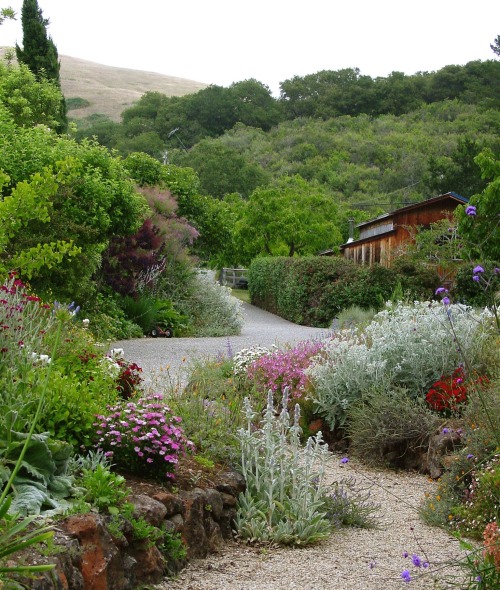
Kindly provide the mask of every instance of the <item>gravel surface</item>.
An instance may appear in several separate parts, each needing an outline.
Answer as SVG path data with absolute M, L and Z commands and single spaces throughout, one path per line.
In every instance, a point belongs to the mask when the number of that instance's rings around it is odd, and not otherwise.
M 377 529 L 344 528 L 334 532 L 328 540 L 311 547 L 301 548 L 277 548 L 255 547 L 233 543 L 204 560 L 195 560 L 173 580 L 169 580 L 158 586 L 157 590 L 398 590 L 407 586 L 400 576 L 403 570 L 408 569 L 412 578 L 409 588 L 419 590 L 435 588 L 434 579 L 442 579 L 444 589 L 449 581 L 456 581 L 460 572 L 450 565 L 461 556 L 457 541 L 442 530 L 426 526 L 418 517 L 418 508 L 426 491 L 430 491 L 436 484 L 421 475 L 410 473 L 399 473 L 369 469 L 354 460 L 345 465 L 340 463 L 340 456 L 333 455 L 329 472 L 330 482 L 354 478 L 359 489 L 370 490 L 370 500 L 379 505 L 377 513 Z M 428 568 L 417 569 L 411 562 L 414 553 L 430 564 Z M 408 551 L 409 558 L 403 558 L 403 551 Z
M 298 549 L 254 547 L 233 543 L 227 545 L 218 553 L 204 560 L 192 561 L 175 580 L 168 579 L 156 590 L 395 590 L 407 586 L 399 575 L 407 568 L 412 576 L 411 589 L 418 590 L 435 588 L 434 580 L 455 576 L 458 572 L 448 565 L 461 556 L 457 541 L 443 530 L 429 527 L 418 518 L 418 508 L 427 492 L 432 491 L 437 484 L 424 476 L 412 473 L 373 470 L 353 460 L 341 465 L 339 456 L 332 455 L 329 476 L 331 483 L 352 477 L 362 489 L 369 489 L 371 501 L 379 504 L 377 529 L 343 529 L 336 532 L 326 541 L 312 547 Z M 229 347 L 234 352 L 253 345 L 268 346 L 326 337 L 327 330 L 299 326 L 245 303 L 245 324 L 241 335 L 227 338 L 147 338 L 116 342 L 112 346 L 124 349 L 125 357 L 141 366 L 147 379 L 160 387 L 163 380 L 175 381 L 182 386 L 189 361 L 227 354 Z M 414 568 L 411 559 L 414 552 L 431 565 L 427 568 Z M 406 559 L 401 555 L 405 550 L 410 554 Z
M 143 370 L 145 377 L 160 385 L 163 380 L 177 380 L 184 381 L 186 367 L 190 361 L 216 357 L 221 354 L 227 355 L 230 349 L 233 353 L 253 345 L 269 346 L 273 344 L 280 345 L 311 339 L 324 338 L 329 332 L 324 329 L 300 326 L 244 302 L 243 309 L 245 322 L 241 334 L 237 336 L 210 338 L 147 338 L 118 341 L 112 344 L 112 348 L 123 348 L 126 360 L 137 363 Z

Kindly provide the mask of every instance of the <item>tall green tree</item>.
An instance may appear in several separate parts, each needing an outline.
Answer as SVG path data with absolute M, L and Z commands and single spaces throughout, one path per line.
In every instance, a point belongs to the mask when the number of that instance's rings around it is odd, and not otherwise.
M 322 187 L 307 182 L 298 175 L 292 177 L 282 177 L 275 187 L 259 187 L 253 192 L 248 200 L 240 203 L 240 216 L 235 228 L 237 238 L 247 252 L 240 254 L 245 259 L 240 261 L 246 264 L 257 255 L 276 256 L 287 256 L 316 254 L 320 250 L 341 245 L 342 239 L 339 224 L 340 219 L 337 205 Z
M 60 64 L 57 49 L 52 39 L 47 33 L 47 27 L 50 21 L 44 18 L 42 11 L 39 7 L 37 0 L 24 0 L 21 12 L 21 18 L 23 33 L 23 49 L 16 44 L 16 55 L 19 62 L 25 64 L 38 79 L 44 77 L 55 82 L 60 89 Z M 66 103 L 62 96 L 58 121 L 58 131 L 63 131 L 67 128 Z

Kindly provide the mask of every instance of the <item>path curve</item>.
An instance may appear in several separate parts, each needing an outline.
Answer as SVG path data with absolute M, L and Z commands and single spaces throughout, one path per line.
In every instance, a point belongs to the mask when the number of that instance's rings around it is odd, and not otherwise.
M 141 338 L 114 342 L 112 348 L 123 348 L 125 358 L 129 361 L 137 363 L 143 370 L 146 380 L 159 378 L 159 375 L 167 373 L 175 379 L 182 379 L 183 369 L 189 361 L 215 357 L 222 354 L 227 355 L 229 350 L 235 353 L 242 349 L 255 345 L 265 346 L 291 344 L 310 339 L 321 339 L 329 335 L 326 329 L 300 326 L 261 309 L 248 303 L 243 303 L 244 324 L 240 335 L 225 337 L 180 338 Z
M 333 590 L 399 590 L 406 585 L 399 575 L 403 569 L 409 569 L 413 578 L 411 585 L 412 590 L 429 590 L 434 587 L 434 579 L 457 575 L 457 570 L 446 565 L 462 556 L 458 542 L 443 530 L 426 526 L 418 516 L 418 510 L 425 493 L 434 492 L 436 484 L 420 474 L 371 469 L 352 459 L 345 466 L 338 456 L 332 455 L 332 462 L 328 470 L 328 477 L 331 483 L 349 479 L 370 493 L 370 500 L 380 505 L 377 530 L 343 529 L 333 534 L 328 540 L 313 547 L 295 549 L 250 547 L 236 543 L 228 543 L 215 555 L 189 563 L 176 579 L 168 579 L 154 588 L 158 590 Z M 328 335 L 328 330 L 299 326 L 248 304 L 243 304 L 245 321 L 241 334 L 237 336 L 214 338 L 146 338 L 114 342 L 113 347 L 123 348 L 126 359 L 142 366 L 146 379 L 161 387 L 162 379 L 178 379 L 178 386 L 183 385 L 183 367 L 188 366 L 189 360 L 208 358 L 227 353 L 229 345 L 234 352 L 253 345 L 264 346 L 290 344 L 309 339 L 322 339 Z M 417 570 L 411 563 L 412 553 L 417 553 L 430 562 L 430 568 Z M 409 551 L 410 559 L 402 557 L 402 551 Z

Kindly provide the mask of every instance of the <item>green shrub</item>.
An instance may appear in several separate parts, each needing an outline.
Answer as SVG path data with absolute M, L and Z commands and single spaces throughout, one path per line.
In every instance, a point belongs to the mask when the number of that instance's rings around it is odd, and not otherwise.
M 405 387 L 413 398 L 423 397 L 433 383 L 443 374 L 451 374 L 461 363 L 465 354 L 472 369 L 480 369 L 488 349 L 491 318 L 489 313 L 476 314 L 471 310 L 458 305 L 445 306 L 436 302 L 417 302 L 413 305 L 399 304 L 387 307 L 361 332 L 352 331 L 336 334 L 326 342 L 323 355 L 307 371 L 314 389 L 314 397 L 318 413 L 324 417 L 332 430 L 346 422 L 350 406 L 362 398 L 373 387 L 382 391 L 397 387 Z M 461 346 L 449 346 L 454 338 Z M 449 318 L 453 317 L 453 333 Z
M 187 386 L 180 392 L 175 391 L 168 399 L 169 405 L 175 413 L 183 418 L 182 425 L 186 435 L 194 444 L 198 455 L 215 462 L 237 466 L 239 453 L 236 435 L 236 430 L 244 424 L 244 416 L 242 412 L 243 397 L 249 393 L 251 387 L 242 376 L 233 376 L 232 361 L 223 359 L 219 361 L 200 361 L 191 366 L 191 372 Z
M 61 373 L 58 369 L 51 372 L 48 384 L 49 390 L 42 415 L 37 426 L 38 432 L 48 432 L 56 439 L 66 441 L 77 447 L 82 445 L 88 447 L 93 439 L 95 429 L 93 425 L 95 421 L 95 415 L 104 411 L 107 405 L 115 401 L 118 396 L 115 379 L 112 374 L 106 375 L 102 367 L 90 381 L 79 380 L 75 375 Z
M 413 399 L 404 388 L 399 389 L 381 390 L 373 389 L 365 394 L 360 402 L 351 406 L 348 412 L 347 430 L 350 441 L 350 449 L 353 454 L 361 458 L 365 463 L 375 465 L 389 465 L 395 467 L 407 466 L 412 457 L 416 459 L 427 450 L 429 439 L 439 425 L 440 419 L 425 403 L 421 398 Z
M 361 327 L 371 322 L 377 312 L 375 309 L 363 309 L 358 306 L 352 306 L 345 309 L 338 314 L 337 319 L 339 328 L 344 329 L 356 327 Z
M 124 297 L 121 301 L 121 305 L 128 319 L 141 327 L 143 334 L 149 335 L 155 327 L 170 328 L 174 331 L 174 333 L 185 328 L 185 321 L 187 318 L 175 310 L 171 301 L 164 299 L 160 299 L 149 295 L 141 294 L 135 298 L 128 296 Z
M 321 327 L 329 327 L 332 321 L 343 309 L 356 305 L 364 309 L 380 308 L 389 297 L 397 281 L 395 273 L 381 266 L 363 267 L 341 257 L 314 257 L 292 258 L 278 257 L 274 258 L 256 258 L 249 267 L 249 289 L 252 302 L 269 311 L 296 323 Z

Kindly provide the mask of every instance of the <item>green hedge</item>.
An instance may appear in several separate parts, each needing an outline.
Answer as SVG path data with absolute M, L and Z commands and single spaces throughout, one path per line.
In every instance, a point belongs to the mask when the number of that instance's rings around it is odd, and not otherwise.
M 251 303 L 298 324 L 321 327 L 329 327 L 334 319 L 342 310 L 355 305 L 364 309 L 379 308 L 390 298 L 397 286 L 401 286 L 404 293 L 429 298 L 433 296 L 433 289 L 439 285 L 439 279 L 433 275 L 423 273 L 413 265 L 411 268 L 391 269 L 376 265 L 370 267 L 362 266 L 341 257 L 323 257 L 314 256 L 299 258 L 276 257 L 255 259 L 250 266 L 248 275 Z

